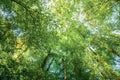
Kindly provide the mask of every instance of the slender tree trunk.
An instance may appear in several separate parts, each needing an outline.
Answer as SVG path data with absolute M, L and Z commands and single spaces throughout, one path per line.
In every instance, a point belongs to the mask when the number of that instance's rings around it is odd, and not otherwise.
M 66 62 L 66 58 L 65 56 L 62 60 L 63 64 L 63 68 L 64 76 L 64 80 L 67 80 L 67 67 Z

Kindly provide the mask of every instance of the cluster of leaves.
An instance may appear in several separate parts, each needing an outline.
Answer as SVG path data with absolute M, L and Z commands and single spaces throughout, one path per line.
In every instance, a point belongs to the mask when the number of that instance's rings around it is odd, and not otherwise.
M 113 66 L 115 66 L 116 57 L 120 58 L 120 31 L 118 34 L 114 33 L 117 29 L 119 31 L 120 27 L 119 20 L 120 18 L 119 11 L 120 13 L 119 6 L 120 1 L 114 0 L 115 1 L 101 0 L 1 0 L 0 3 L 0 79 L 3 80 L 48 80 L 105 80 L 120 80 L 120 69 L 114 69 Z M 120 61 L 116 62 L 120 63 Z

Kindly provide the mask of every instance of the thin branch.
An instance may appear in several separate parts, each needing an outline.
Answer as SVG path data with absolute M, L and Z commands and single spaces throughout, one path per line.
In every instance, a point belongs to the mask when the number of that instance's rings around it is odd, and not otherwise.
M 109 64 L 105 61 L 99 56 L 99 58 L 95 57 L 95 58 L 98 62 L 98 63 L 104 67 L 106 70 L 107 68 L 107 73 L 109 73 L 113 75 L 117 78 L 119 78 L 116 72 L 114 72 L 114 70 L 110 67 L 112 66 L 108 65 Z M 90 50 L 97 56 L 98 55 L 96 52 L 91 49 Z M 97 55 L 96 55 L 96 54 L 97 54 Z
M 49 71 L 50 67 L 54 60 L 54 57 L 49 64 L 47 70 L 45 71 Z
M 23 7 L 27 10 L 30 10 L 30 7 L 23 3 L 19 0 L 10 0 L 18 4 Z

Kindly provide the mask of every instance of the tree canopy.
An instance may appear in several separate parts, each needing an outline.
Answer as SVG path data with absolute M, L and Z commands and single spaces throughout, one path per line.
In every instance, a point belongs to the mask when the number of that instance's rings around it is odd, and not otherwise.
M 120 0 L 0 0 L 0 80 L 120 80 Z

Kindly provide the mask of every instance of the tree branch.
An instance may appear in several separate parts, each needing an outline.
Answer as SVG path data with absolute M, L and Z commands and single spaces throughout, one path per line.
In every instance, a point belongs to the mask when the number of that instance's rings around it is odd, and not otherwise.
M 18 4 L 27 10 L 30 10 L 30 7 L 23 3 L 19 0 L 10 0 Z

